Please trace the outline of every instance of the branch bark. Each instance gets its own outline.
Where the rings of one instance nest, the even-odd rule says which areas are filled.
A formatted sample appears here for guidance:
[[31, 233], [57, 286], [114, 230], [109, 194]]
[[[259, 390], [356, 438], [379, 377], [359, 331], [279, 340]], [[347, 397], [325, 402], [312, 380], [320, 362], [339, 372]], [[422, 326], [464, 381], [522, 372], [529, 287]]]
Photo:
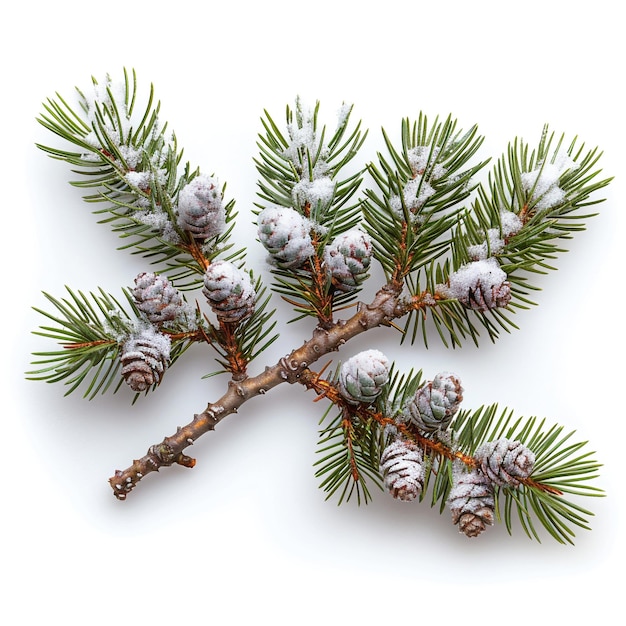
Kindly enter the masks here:
[[120, 500], [125, 500], [127, 496], [145, 476], [162, 468], [176, 464], [193, 468], [196, 460], [184, 454], [184, 450], [206, 433], [215, 429], [218, 423], [227, 416], [238, 411], [241, 406], [250, 399], [263, 394], [284, 382], [292, 384], [299, 381], [300, 376], [313, 363], [328, 353], [335, 351], [352, 338], [378, 326], [387, 325], [393, 320], [406, 314], [410, 308], [415, 308], [415, 304], [406, 305], [401, 298], [401, 283], [391, 282], [380, 289], [370, 304], [361, 306], [350, 319], [337, 321], [328, 330], [316, 326], [311, 338], [302, 345], [256, 376], [237, 381], [230, 381], [226, 392], [217, 402], [211, 403], [188, 424], [177, 429], [176, 433], [151, 446], [143, 457], [134, 461], [126, 470], [117, 470], [109, 480], [115, 496]]

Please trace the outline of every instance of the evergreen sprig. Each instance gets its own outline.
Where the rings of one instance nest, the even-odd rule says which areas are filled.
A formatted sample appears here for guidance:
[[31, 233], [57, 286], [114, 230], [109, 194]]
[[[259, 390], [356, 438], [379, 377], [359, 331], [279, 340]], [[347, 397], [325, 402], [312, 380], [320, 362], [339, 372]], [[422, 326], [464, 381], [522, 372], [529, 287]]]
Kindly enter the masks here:
[[[513, 528], [514, 510], [525, 533], [530, 537], [540, 540], [536, 527], [538, 521], [554, 539], [561, 543], [573, 543], [574, 526], [589, 529], [588, 518], [594, 514], [567, 498], [563, 494], [578, 496], [603, 496], [603, 491], [590, 483], [598, 477], [598, 471], [601, 466], [593, 457], [593, 452], [583, 450], [588, 442], [571, 442], [574, 432], [563, 434], [563, 427], [559, 425], [547, 427], [546, 420], [533, 417], [525, 419], [515, 418], [512, 410], [507, 409], [499, 410], [496, 404], [472, 411], [460, 411], [452, 426], [455, 442], [467, 455], [472, 455], [482, 442], [496, 440], [503, 437], [522, 442], [537, 456], [531, 479], [517, 488], [503, 487], [496, 488], [498, 513], [510, 534]], [[449, 487], [440, 489], [440, 498]]]
[[510, 144], [506, 155], [501, 157], [490, 176], [486, 187], [481, 187], [472, 211], [465, 216], [460, 230], [455, 233], [455, 267], [469, 260], [468, 249], [485, 241], [485, 233], [495, 228], [502, 237], [502, 220], [507, 211], [521, 220], [520, 230], [506, 237], [501, 248], [487, 252], [498, 259], [510, 278], [520, 271], [542, 273], [554, 269], [550, 262], [564, 251], [561, 241], [586, 228], [586, 221], [596, 213], [581, 212], [603, 200], [589, 198], [592, 194], [607, 185], [611, 179], [597, 180], [600, 170], [595, 168], [601, 155], [597, 148], [586, 150], [584, 144], [578, 146], [576, 138], [564, 149], [564, 135], [557, 139], [546, 125], [543, 130], [538, 146], [532, 150], [524, 141], [516, 140]]
[[483, 142], [475, 126], [465, 133], [457, 130], [457, 121], [449, 117], [441, 123], [437, 118], [431, 125], [426, 115], [420, 114], [418, 121], [412, 122], [406, 117], [401, 123], [401, 145], [397, 149], [387, 133], [382, 130], [389, 156], [378, 155], [379, 164], [370, 163], [368, 169], [377, 189], [366, 189], [363, 212], [366, 228], [374, 241], [376, 256], [390, 280], [403, 281], [449, 250], [450, 242], [445, 236], [456, 222], [461, 208], [460, 203], [468, 197], [472, 190], [472, 178], [487, 162], [467, 165]]
[[[585, 228], [585, 221], [593, 215], [586, 208], [603, 200], [591, 198], [593, 193], [607, 185], [611, 179], [598, 179], [600, 170], [596, 168], [600, 154], [597, 149], [587, 150], [574, 139], [565, 149], [563, 135], [558, 140], [545, 126], [538, 145], [534, 150], [521, 140], [515, 140], [509, 147], [506, 155], [501, 157], [490, 174], [486, 185], [480, 184], [474, 202], [458, 216], [458, 225], [453, 231], [450, 255], [419, 274], [410, 287], [411, 293], [427, 292], [441, 294], [451, 275], [477, 261], [484, 259], [493, 259], [505, 273], [512, 297], [506, 307], [468, 308], [454, 298], [441, 297], [437, 307], [429, 308], [429, 318], [433, 321], [444, 344], [461, 345], [467, 337], [477, 345], [482, 330], [494, 341], [503, 330], [507, 332], [517, 327], [511, 316], [516, 310], [534, 305], [528, 294], [540, 288], [532, 276], [556, 269], [551, 262], [565, 251], [561, 242]], [[425, 342], [427, 337], [426, 314], [411, 311], [406, 326], [407, 334], [414, 342], [420, 328]]]
[[[110, 390], [117, 392], [123, 382], [120, 372], [121, 367], [120, 358], [123, 344], [139, 327], [148, 325], [127, 290], [122, 291], [126, 301], [125, 307], [115, 297], [101, 289], [96, 293], [83, 294], [67, 288], [68, 298], [57, 298], [47, 293], [43, 294], [57, 311], [53, 313], [37, 308], [33, 309], [54, 323], [54, 325], [44, 325], [33, 333], [54, 340], [60, 344], [61, 349], [34, 353], [37, 358], [32, 364], [39, 367], [26, 373], [28, 378], [34, 380], [43, 380], [50, 383], [63, 381], [68, 387], [65, 395], [69, 395], [80, 387], [84, 388], [83, 397], [91, 399]], [[197, 338], [194, 333], [181, 332], [177, 325], [171, 325], [172, 341], [169, 361], [172, 365]]]
[[[398, 436], [414, 440], [422, 447], [424, 458], [424, 479], [419, 501], [427, 500], [443, 514], [453, 485], [455, 464], [465, 465], [468, 470], [476, 465], [474, 454], [483, 443], [504, 438], [517, 441], [527, 446], [536, 457], [532, 475], [516, 487], [495, 487], [496, 516], [503, 521], [508, 532], [512, 533], [516, 517], [527, 536], [541, 541], [538, 523], [559, 543], [572, 543], [575, 536], [574, 527], [589, 529], [588, 518], [594, 514], [564, 496], [603, 496], [603, 492], [591, 483], [597, 478], [600, 465], [593, 457], [594, 453], [584, 450], [587, 442], [571, 442], [574, 432], [563, 434], [563, 427], [558, 425], [548, 427], [545, 419], [515, 417], [512, 409], [499, 409], [497, 404], [459, 412], [451, 425], [449, 433], [433, 438], [425, 437], [414, 430], [407, 421], [406, 406], [424, 383], [421, 371], [402, 374], [392, 365], [387, 383], [372, 407], [345, 405], [328, 420], [337, 401], [327, 390], [324, 395], [332, 400], [320, 423], [328, 422], [320, 433], [316, 476], [324, 479], [319, 486], [327, 492], [327, 499], [338, 493], [338, 505], [347, 502], [355, 494], [359, 503], [368, 504], [372, 497], [368, 485], [372, 484], [382, 489], [382, 478], [379, 465], [383, 449]], [[338, 370], [325, 381], [331, 388], [337, 388]]]
[[[477, 347], [481, 336], [485, 332], [491, 341], [495, 342], [503, 331], [507, 332], [518, 328], [511, 316], [514, 312], [512, 307], [519, 306], [519, 294], [517, 300], [511, 303], [509, 307], [494, 308], [486, 311], [476, 311], [463, 306], [457, 299], [438, 298], [436, 306], [410, 310], [407, 316], [401, 341], [408, 341], [412, 344], [419, 338], [428, 348], [431, 327], [435, 329], [438, 337], [445, 347], [460, 347], [469, 339]], [[452, 273], [452, 263], [449, 258], [442, 262], [431, 262], [428, 268], [407, 279], [410, 291], [416, 293], [436, 294]]]
[[373, 418], [365, 422], [352, 415], [348, 409], [343, 409], [327, 420], [334, 406], [330, 405], [320, 423], [329, 421], [320, 432], [317, 452], [321, 457], [313, 464], [317, 468], [315, 476], [322, 479], [319, 486], [327, 495], [327, 500], [336, 495], [338, 505], [348, 502], [352, 497], [356, 498], [357, 504], [368, 504], [372, 498], [369, 485], [372, 484], [382, 490], [382, 485], [379, 467], [381, 437], [379, 425]]
[[[349, 129], [352, 106], [344, 104], [341, 109], [337, 125], [330, 139], [326, 140], [327, 128], [319, 123], [320, 102], [316, 103], [312, 111], [307, 111], [298, 97], [294, 108], [286, 107], [286, 126], [282, 131], [267, 111], [261, 121], [265, 132], [259, 135], [258, 146], [261, 154], [255, 161], [259, 175], [259, 197], [263, 202], [256, 205], [264, 209], [266, 202], [298, 211], [325, 229], [332, 237], [355, 226], [359, 220], [359, 203], [348, 204], [359, 188], [362, 178], [360, 170], [342, 179], [341, 172], [357, 154], [368, 133], [361, 131], [360, 120], [353, 129]], [[313, 201], [307, 197], [306, 187], [321, 178], [328, 178], [327, 184], [333, 191]]]
[[266, 110], [262, 123], [265, 132], [259, 135], [259, 158], [255, 160], [260, 177], [258, 197], [262, 200], [256, 205], [260, 209], [276, 206], [295, 211], [309, 222], [312, 250], [307, 263], [287, 268], [276, 262], [273, 272], [276, 280], [272, 288], [294, 306], [298, 319], [312, 315], [327, 324], [332, 318], [332, 311], [354, 300], [358, 292], [358, 287], [349, 291], [337, 290], [325, 269], [324, 251], [335, 237], [356, 227], [360, 221], [360, 202], [351, 202], [362, 181], [362, 170], [343, 177], [343, 171], [355, 157], [364, 142], [367, 133], [361, 131], [361, 121], [350, 130], [351, 106], [344, 104], [340, 111], [337, 126], [329, 140], [326, 126], [321, 126], [319, 120], [319, 101], [311, 111], [306, 109], [298, 98], [294, 110], [287, 106], [285, 128], [281, 129]]
[[[269, 297], [260, 279], [244, 268], [245, 250], [231, 244], [235, 220], [234, 201], [224, 201], [225, 187], [184, 163], [175, 138], [161, 123], [151, 87], [145, 108], [139, 109], [136, 79], [125, 71], [122, 86], [93, 80], [93, 96], [78, 90], [80, 112], [59, 96], [46, 102], [39, 123], [74, 147], [70, 149], [39, 146], [51, 156], [69, 163], [81, 178], [73, 184], [86, 191], [85, 200], [103, 207], [95, 212], [128, 242], [121, 246], [162, 265], [164, 276], [144, 271], [120, 301], [102, 290], [87, 295], [68, 289], [65, 299], [45, 294], [54, 311], [36, 310], [48, 320], [35, 333], [60, 343], [60, 349], [37, 353], [29, 378], [67, 384], [69, 393], [82, 386], [90, 399], [126, 381], [136, 395], [158, 388], [164, 373], [192, 343], [205, 343], [215, 349], [217, 365], [231, 377], [222, 396], [125, 470], [117, 470], [109, 482], [120, 501], [148, 474], [171, 464], [194, 466], [184, 449], [249, 400], [284, 382], [302, 384], [330, 402], [322, 418], [315, 473], [328, 497], [368, 504], [373, 484], [401, 500], [427, 500], [442, 511], [449, 505], [453, 520], [467, 536], [477, 536], [497, 516], [511, 533], [516, 521], [529, 537], [541, 540], [541, 527], [558, 542], [571, 543], [576, 528], [588, 528], [589, 512], [575, 501], [576, 497], [604, 495], [594, 484], [600, 465], [583, 442], [538, 418], [521, 419], [495, 405], [459, 410], [463, 390], [457, 377], [446, 372], [424, 382], [421, 369], [402, 374], [376, 349], [356, 355], [324, 380], [309, 367], [361, 333], [404, 320], [403, 340], [429, 342], [433, 326], [444, 345], [458, 346], [485, 333], [493, 340], [515, 326], [510, 316], [517, 308], [530, 306], [529, 292], [540, 287], [533, 279], [551, 269], [564, 241], [585, 227], [589, 207], [601, 201], [593, 195], [611, 180], [599, 178], [599, 151], [556, 137], [545, 128], [536, 149], [516, 139], [482, 185], [473, 180], [487, 162], [474, 160], [482, 142], [475, 126], [462, 132], [453, 118], [403, 120], [398, 144], [383, 130], [386, 153], [361, 170], [352, 164], [367, 135], [359, 123], [350, 125], [352, 106], [342, 105], [336, 129], [330, 133], [319, 121], [319, 102], [309, 111], [298, 101], [286, 110], [286, 127], [280, 128], [266, 110], [259, 137], [257, 218], [259, 239], [270, 255], [275, 291], [294, 307], [298, 317], [313, 316], [318, 323], [308, 340], [253, 377], [247, 366], [277, 339]], [[354, 308], [344, 320], [335, 316], [354, 301], [369, 273], [372, 258], [381, 264], [385, 279], [371, 302]], [[189, 305], [177, 288], [188, 290], [201, 286], [211, 312]], [[366, 171], [373, 185], [356, 198]]]
[[[93, 77], [93, 94], [77, 90], [79, 110], [58, 94], [44, 103], [45, 112], [37, 120], [47, 129], [77, 149], [71, 150], [38, 144], [39, 148], [54, 158], [67, 162], [80, 177], [70, 184], [88, 192], [83, 198], [90, 204], [106, 204], [93, 212], [102, 216], [101, 223], [109, 224], [126, 242], [121, 246], [163, 265], [165, 270], [184, 288], [184, 279], [189, 281], [188, 289], [197, 287], [207, 263], [231, 249], [232, 244], [228, 243], [235, 217], [233, 200], [225, 203], [226, 221], [230, 227], [209, 241], [199, 244], [178, 223], [177, 203], [180, 191], [200, 174], [200, 170], [182, 162], [182, 150], [178, 149], [176, 135], [167, 131], [167, 125], [160, 122], [160, 102], [155, 102], [152, 85], [144, 109], [138, 107], [138, 89], [135, 73], [124, 70], [124, 81], [118, 85], [108, 76], [101, 84]], [[230, 252], [230, 258], [242, 259], [243, 251]]]

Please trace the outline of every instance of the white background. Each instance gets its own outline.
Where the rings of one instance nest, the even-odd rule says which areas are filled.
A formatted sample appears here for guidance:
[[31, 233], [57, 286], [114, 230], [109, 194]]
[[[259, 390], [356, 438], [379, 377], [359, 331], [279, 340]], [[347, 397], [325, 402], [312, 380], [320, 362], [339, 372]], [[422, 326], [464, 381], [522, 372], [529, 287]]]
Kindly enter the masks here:
[[[138, 0], [91, 3], [62, 1], [10, 3], [4, 10], [1, 62], [3, 241], [2, 333], [6, 348], [1, 379], [3, 403], [0, 606], [12, 625], [59, 621], [68, 624], [126, 624], [146, 622], [317, 624], [458, 621], [516, 624], [614, 622], [614, 610], [621, 611], [623, 586], [623, 302], [624, 165], [623, 34], [614, 1], [570, 2], [388, 2], [370, 5], [348, 2], [163, 2]], [[236, 238], [251, 247], [249, 259], [260, 271], [264, 254], [255, 241], [250, 211], [256, 194], [255, 145], [263, 107], [282, 122], [284, 107], [300, 94], [305, 101], [320, 100], [330, 125], [342, 100], [356, 103], [354, 113], [371, 130], [361, 158], [371, 160], [382, 146], [380, 127], [396, 133], [402, 116], [453, 114], [465, 128], [477, 123], [486, 140], [480, 156], [498, 157], [516, 135], [535, 143], [543, 125], [603, 149], [604, 175], [616, 176], [596, 217], [556, 263], [560, 270], [540, 279], [539, 307], [516, 316], [520, 329], [496, 342], [454, 350], [400, 346], [394, 331], [377, 331], [345, 347], [342, 359], [371, 346], [382, 350], [403, 368], [421, 367], [428, 378], [444, 368], [463, 378], [466, 408], [497, 402], [521, 415], [542, 415], [587, 439], [604, 466], [599, 484], [609, 496], [582, 502], [596, 513], [591, 532], [579, 530], [575, 547], [530, 541], [519, 528], [510, 538], [501, 524], [474, 541], [459, 535], [447, 517], [425, 505], [397, 503], [380, 493], [368, 508], [325, 502], [313, 473], [318, 420], [324, 407], [300, 389], [281, 387], [229, 418], [195, 446], [196, 469], [172, 468], [147, 478], [124, 504], [113, 499], [106, 479], [220, 395], [224, 379], [200, 380], [212, 368], [205, 351], [193, 351], [168, 373], [160, 390], [130, 407], [127, 390], [88, 402], [77, 394], [64, 399], [64, 386], [24, 381], [32, 351], [50, 349], [54, 344], [29, 333], [44, 320], [29, 307], [46, 305], [41, 290], [62, 297], [65, 284], [87, 292], [102, 287], [115, 295], [146, 267], [140, 259], [114, 249], [120, 241], [90, 213], [65, 164], [49, 159], [33, 145], [55, 140], [34, 121], [42, 101], [57, 91], [71, 99], [74, 86], [89, 87], [91, 76], [120, 75], [123, 67], [136, 68], [141, 85], [154, 83], [163, 111], [192, 165], [225, 180], [240, 212]], [[305, 322], [286, 327], [291, 312], [278, 299], [281, 338], [254, 367], [271, 363], [304, 340], [312, 330]]]

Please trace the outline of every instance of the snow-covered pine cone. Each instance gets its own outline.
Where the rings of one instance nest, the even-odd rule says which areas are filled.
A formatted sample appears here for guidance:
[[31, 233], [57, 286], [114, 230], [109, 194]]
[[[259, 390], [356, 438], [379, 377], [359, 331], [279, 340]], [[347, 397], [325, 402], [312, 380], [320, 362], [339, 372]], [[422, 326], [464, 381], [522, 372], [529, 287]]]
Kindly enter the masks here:
[[453, 476], [454, 480], [448, 498], [447, 503], [451, 511], [453, 523], [459, 527], [459, 531], [470, 537], [475, 537], [482, 533], [488, 525], [493, 525], [495, 503], [493, 483], [478, 469], [467, 470], [463, 468], [455, 468]]
[[238, 323], [250, 317], [254, 311], [256, 299], [256, 293], [251, 281], [249, 274], [239, 269], [233, 264], [227, 261], [218, 261], [209, 265], [205, 273], [203, 292], [214, 312], [221, 321], [228, 323]]
[[447, 429], [458, 409], [463, 399], [463, 389], [459, 379], [452, 374], [445, 372], [436, 375], [434, 379], [419, 388], [412, 399], [407, 405], [405, 410], [408, 414], [412, 424], [425, 434], [433, 434]]
[[479, 463], [483, 473], [492, 481], [499, 486], [518, 486], [521, 481], [529, 477], [532, 473], [535, 461], [535, 454], [521, 442], [503, 438], [496, 441], [485, 443], [477, 449], [474, 456]]
[[383, 387], [387, 382], [389, 375], [389, 362], [386, 356], [377, 350], [368, 350], [359, 353], [343, 363], [340, 372], [339, 381], [341, 394], [351, 403], [372, 403], [381, 392]]
[[265, 208], [259, 215], [257, 219], [259, 240], [270, 254], [273, 261], [286, 268], [296, 268], [305, 263], [315, 252], [310, 233], [311, 229], [311, 222], [293, 209], [282, 207], [273, 206]]
[[176, 319], [183, 305], [183, 300], [181, 294], [165, 277], [152, 273], [145, 272], [138, 275], [135, 280], [135, 287], [132, 291], [138, 309], [145, 313], [151, 323], [158, 324]]
[[212, 238], [222, 233], [225, 227], [225, 210], [222, 193], [218, 186], [218, 182], [211, 178], [203, 175], [199, 175], [181, 189], [178, 198], [178, 225], [184, 230], [190, 232], [194, 239], [202, 241]]
[[380, 461], [380, 470], [383, 476], [385, 489], [395, 498], [404, 501], [411, 501], [416, 499], [423, 489], [424, 481], [423, 452], [414, 442], [398, 438], [384, 449]]
[[461, 267], [450, 275], [447, 285], [438, 285], [438, 293], [448, 298], [455, 298], [465, 307], [470, 309], [484, 312], [499, 307], [505, 307], [511, 300], [511, 287], [506, 275], [494, 258], [488, 258], [471, 262]]
[[372, 251], [372, 243], [368, 235], [358, 229], [353, 229], [337, 236], [329, 246], [324, 251], [326, 266], [335, 287], [344, 292], [354, 291], [364, 279], [370, 266]]
[[153, 385], [158, 385], [161, 381], [168, 364], [170, 354], [171, 342], [168, 336], [158, 332], [152, 327], [148, 327], [130, 336], [123, 344], [121, 357], [122, 369], [121, 373], [127, 384], [135, 391], [139, 392], [144, 391]]

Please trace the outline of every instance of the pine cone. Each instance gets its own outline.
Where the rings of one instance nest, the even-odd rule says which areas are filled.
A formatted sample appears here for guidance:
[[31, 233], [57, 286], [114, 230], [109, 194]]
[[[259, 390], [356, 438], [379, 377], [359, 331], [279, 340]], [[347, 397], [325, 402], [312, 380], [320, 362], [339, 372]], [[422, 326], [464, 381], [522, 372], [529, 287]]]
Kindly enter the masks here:
[[385, 488], [394, 498], [404, 501], [411, 501], [416, 499], [423, 489], [424, 481], [423, 453], [416, 443], [403, 439], [396, 439], [383, 450], [380, 461], [380, 470], [383, 476]]
[[468, 471], [464, 468], [455, 467], [453, 479], [454, 480], [447, 502], [452, 514], [453, 523], [459, 526], [459, 531], [470, 537], [475, 537], [482, 533], [488, 525], [494, 525], [494, 511], [495, 503], [493, 486], [489, 479], [480, 471], [476, 469]]
[[421, 431], [426, 434], [433, 434], [447, 429], [457, 411], [463, 399], [462, 393], [463, 389], [459, 379], [449, 373], [444, 372], [436, 375], [433, 381], [427, 383], [418, 389], [413, 398], [407, 405], [405, 410], [408, 411], [410, 421]]
[[352, 403], [364, 403], [371, 404], [380, 393], [387, 382], [389, 374], [389, 360], [378, 350], [367, 350], [352, 357], [342, 365], [339, 378], [340, 390], [345, 399]]
[[511, 300], [511, 287], [506, 274], [500, 267], [494, 257], [471, 262], [461, 267], [450, 275], [447, 285], [438, 285], [437, 291], [445, 297], [457, 299], [464, 307], [483, 312], [499, 307], [505, 307]]
[[520, 482], [531, 475], [535, 461], [535, 454], [519, 441], [513, 441], [503, 438], [496, 441], [483, 444], [475, 453], [475, 458], [479, 463], [484, 474], [498, 486], [518, 486]]
[[336, 237], [332, 244], [325, 249], [325, 262], [334, 286], [344, 292], [354, 291], [365, 278], [370, 265], [372, 246], [369, 236], [358, 229], [353, 229]]
[[227, 323], [238, 323], [250, 317], [254, 312], [256, 297], [256, 293], [250, 279], [249, 274], [239, 269], [231, 263], [226, 261], [220, 261], [210, 264], [205, 273], [203, 292], [213, 310], [221, 321]]
[[144, 391], [153, 385], [158, 385], [161, 381], [169, 359], [171, 343], [169, 337], [156, 331], [153, 327], [148, 327], [127, 339], [123, 346], [121, 357], [122, 369], [121, 373], [128, 385], [135, 391], [139, 392]]
[[135, 280], [135, 287], [132, 292], [138, 307], [148, 318], [151, 323], [158, 324], [176, 319], [183, 305], [183, 300], [181, 294], [171, 284], [168, 279], [153, 273], [140, 273]]
[[315, 252], [310, 234], [312, 223], [293, 209], [281, 207], [268, 207], [259, 214], [257, 219], [259, 240], [271, 255], [271, 259], [282, 267], [289, 268], [296, 268], [305, 263]]
[[195, 178], [181, 189], [178, 198], [178, 223], [181, 228], [191, 233], [194, 239], [202, 241], [219, 235], [225, 229], [225, 210], [221, 191], [216, 181], [209, 177], [200, 175]]

